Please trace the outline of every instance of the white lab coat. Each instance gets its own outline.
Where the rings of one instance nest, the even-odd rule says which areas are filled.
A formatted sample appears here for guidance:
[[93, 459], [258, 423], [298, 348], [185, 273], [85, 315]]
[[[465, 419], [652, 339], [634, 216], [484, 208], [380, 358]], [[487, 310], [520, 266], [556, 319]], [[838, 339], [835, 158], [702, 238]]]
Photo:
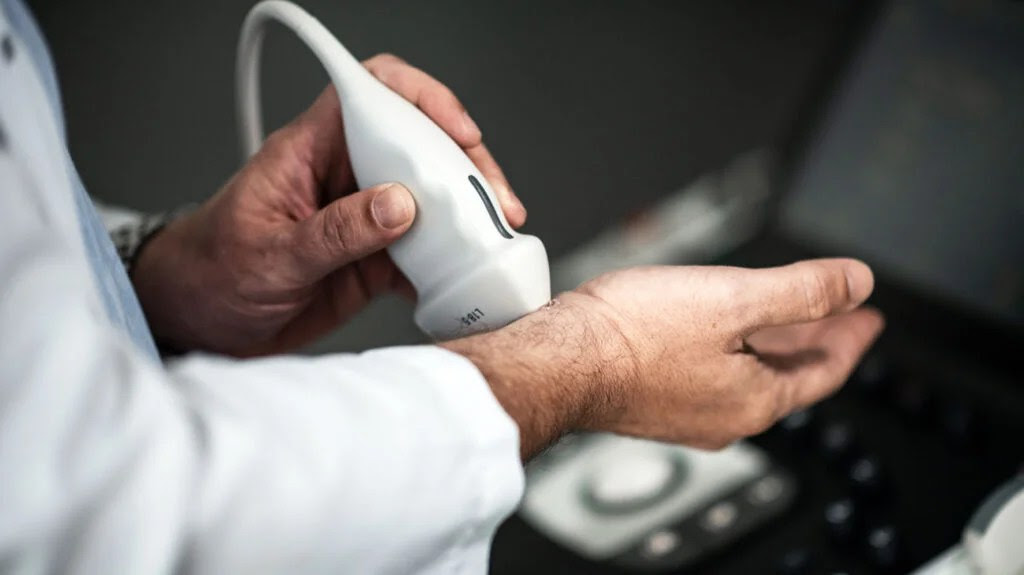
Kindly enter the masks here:
[[524, 485], [516, 426], [496, 401], [475, 366], [459, 356], [431, 346], [384, 349], [357, 355], [239, 361], [197, 353], [161, 366], [110, 321], [85, 255], [68, 179], [70, 165], [60, 130], [32, 60], [0, 9], [0, 38], [11, 38], [15, 57], [0, 61], [0, 571], [18, 573], [158, 574], [163, 573], [485, 573], [492, 533], [520, 499]]

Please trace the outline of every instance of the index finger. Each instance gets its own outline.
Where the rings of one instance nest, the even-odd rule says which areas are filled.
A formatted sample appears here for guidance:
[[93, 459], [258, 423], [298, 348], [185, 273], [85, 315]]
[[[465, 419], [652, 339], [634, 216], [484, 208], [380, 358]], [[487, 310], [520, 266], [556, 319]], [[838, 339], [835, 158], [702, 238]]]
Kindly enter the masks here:
[[823, 399], [838, 390], [848, 378], [864, 354], [869, 349], [884, 327], [884, 319], [878, 311], [870, 308], [862, 308], [849, 313], [822, 320], [814, 346], [805, 351], [818, 352], [816, 359], [797, 363], [790, 369], [769, 369], [770, 377], [785, 396], [781, 402], [785, 414], [806, 407]]
[[526, 209], [511, 189], [503, 172], [485, 145], [481, 143], [465, 150], [467, 155], [488, 181], [495, 192], [508, 222], [514, 228], [519, 228], [526, 222]]
[[463, 148], [471, 147], [480, 144], [482, 137], [480, 129], [470, 117], [465, 108], [452, 91], [442, 83], [425, 72], [412, 66], [396, 56], [389, 54], [380, 54], [367, 60], [364, 65], [376, 78], [407, 100], [417, 106]]
[[482, 133], [465, 108], [452, 91], [442, 83], [425, 72], [390, 54], [380, 54], [366, 61], [364, 65], [376, 78], [400, 95], [418, 107], [462, 147], [466, 154], [486, 179], [495, 193], [507, 220], [513, 228], [519, 228], [526, 222], [526, 209], [512, 191], [503, 172], [482, 141]]

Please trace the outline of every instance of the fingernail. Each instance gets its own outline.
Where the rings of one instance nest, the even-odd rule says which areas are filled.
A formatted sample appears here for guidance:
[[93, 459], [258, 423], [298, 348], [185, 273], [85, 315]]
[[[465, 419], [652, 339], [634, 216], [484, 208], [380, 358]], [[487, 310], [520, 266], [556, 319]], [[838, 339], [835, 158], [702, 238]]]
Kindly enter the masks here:
[[387, 229], [394, 229], [406, 224], [412, 219], [415, 209], [415, 205], [411, 195], [403, 186], [396, 184], [391, 184], [379, 192], [372, 201], [371, 209], [374, 217], [378, 224]]
[[463, 126], [466, 133], [480, 133], [480, 130], [478, 126], [475, 122], [470, 116], [467, 111], [463, 111]]
[[858, 261], [852, 261], [844, 269], [851, 301], [851, 307], [857, 307], [868, 298], [873, 290], [873, 275], [869, 267], [865, 264]]

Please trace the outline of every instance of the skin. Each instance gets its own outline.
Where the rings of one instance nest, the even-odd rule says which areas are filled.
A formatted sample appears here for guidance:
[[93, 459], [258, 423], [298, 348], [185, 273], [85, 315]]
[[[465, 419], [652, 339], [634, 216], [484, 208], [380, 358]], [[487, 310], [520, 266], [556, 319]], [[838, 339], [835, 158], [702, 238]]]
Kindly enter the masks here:
[[[524, 460], [569, 430], [601, 430], [715, 449], [767, 428], [780, 417], [836, 392], [884, 326], [879, 312], [862, 306], [874, 287], [870, 269], [856, 260], [830, 259], [761, 270], [719, 267], [644, 267], [605, 274], [555, 298], [549, 305], [500, 330], [440, 344], [476, 364], [498, 400], [519, 426]], [[211, 199], [155, 236], [140, 253], [131, 277], [152, 329], [164, 346], [250, 356], [291, 351], [344, 323], [377, 295], [394, 290], [414, 296], [410, 285], [383, 250], [409, 229], [417, 209], [407, 190], [397, 183], [358, 191], [349, 164], [337, 96], [329, 86], [305, 113], [270, 136], [260, 151]], [[376, 77], [424, 111], [464, 149], [495, 189], [510, 225], [522, 226], [527, 214], [484, 144], [479, 129], [450, 90], [435, 79], [392, 55], [380, 55], [363, 63]]]
[[643, 267], [608, 273], [561, 295], [543, 309], [497, 331], [442, 344], [473, 361], [489, 381], [496, 397], [520, 425], [522, 455], [525, 460], [566, 432], [576, 430], [608, 431], [717, 450], [739, 439], [763, 431], [780, 418], [835, 393], [883, 328], [883, 317], [875, 310], [861, 306], [873, 289], [873, 277], [866, 265], [853, 259], [809, 260], [778, 268], [758, 270], [722, 267]]

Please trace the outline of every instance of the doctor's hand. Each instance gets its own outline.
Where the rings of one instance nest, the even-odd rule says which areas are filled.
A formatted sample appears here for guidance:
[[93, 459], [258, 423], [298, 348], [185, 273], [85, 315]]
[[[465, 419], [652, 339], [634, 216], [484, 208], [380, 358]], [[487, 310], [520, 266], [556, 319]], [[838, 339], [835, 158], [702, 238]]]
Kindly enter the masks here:
[[714, 449], [763, 430], [788, 413], [819, 401], [838, 389], [884, 326], [879, 312], [861, 306], [874, 288], [870, 268], [855, 260], [808, 260], [780, 268], [757, 270], [721, 267], [651, 267], [612, 272], [557, 297], [550, 305], [502, 329], [442, 344], [476, 363], [503, 406], [519, 425], [524, 459], [570, 430], [606, 431]]
[[[383, 250], [410, 228], [417, 210], [410, 193], [398, 183], [357, 191], [349, 160], [336, 90], [329, 85], [310, 108], [290, 124], [271, 134], [259, 152], [213, 197], [194, 212], [171, 223], [144, 246], [133, 269], [132, 279], [153, 333], [161, 343], [181, 350], [202, 349], [237, 355], [254, 355], [287, 351], [312, 340], [346, 321], [377, 295], [394, 290], [412, 294], [412, 287]], [[363, 63], [377, 78], [425, 112], [461, 146], [493, 187], [512, 227], [522, 226], [527, 215], [482, 141], [481, 132], [452, 92], [438, 81], [394, 56], [379, 55]]]

